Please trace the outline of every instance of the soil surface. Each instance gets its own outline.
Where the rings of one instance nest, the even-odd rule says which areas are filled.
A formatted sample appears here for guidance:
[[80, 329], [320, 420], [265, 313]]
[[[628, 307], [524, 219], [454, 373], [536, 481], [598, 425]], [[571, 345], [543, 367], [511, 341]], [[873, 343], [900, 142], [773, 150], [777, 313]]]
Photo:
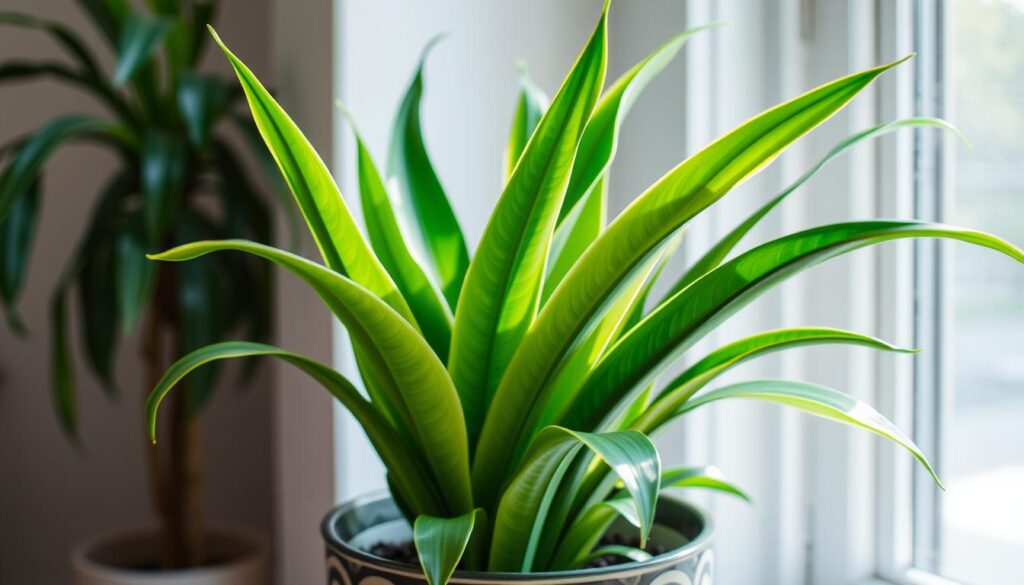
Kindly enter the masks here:
[[[419, 565], [415, 545], [411, 540], [400, 543], [380, 542], [369, 549], [370, 554], [393, 561], [415, 565]], [[639, 548], [639, 538], [635, 536], [628, 537], [620, 535], [605, 535], [600, 541], [596, 548], [611, 545], [619, 545]], [[583, 568], [599, 568], [632, 562], [630, 559], [615, 555], [606, 555], [592, 560]], [[649, 542], [646, 551], [654, 557], [667, 552], [664, 548]]]

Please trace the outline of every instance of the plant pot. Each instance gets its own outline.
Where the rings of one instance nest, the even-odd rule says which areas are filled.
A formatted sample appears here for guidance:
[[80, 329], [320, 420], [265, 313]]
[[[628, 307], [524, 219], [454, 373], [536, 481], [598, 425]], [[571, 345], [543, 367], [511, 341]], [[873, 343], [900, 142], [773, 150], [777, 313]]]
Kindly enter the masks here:
[[164, 571], [147, 568], [159, 565], [159, 539], [154, 531], [139, 531], [124, 533], [93, 539], [75, 548], [71, 554], [75, 585], [267, 585], [269, 581], [268, 548], [264, 537], [244, 530], [219, 528], [206, 531], [205, 544], [210, 562], [205, 566], [188, 569]]
[[[650, 541], [670, 551], [644, 562], [632, 562], [609, 567], [531, 574], [505, 573], [456, 572], [450, 582], [454, 584], [484, 585], [523, 583], [552, 585], [568, 583], [594, 585], [626, 584], [635, 585], [712, 585], [713, 579], [712, 525], [704, 513], [692, 505], [671, 497], [661, 496]], [[382, 494], [374, 494], [337, 507], [328, 514], [321, 526], [326, 544], [328, 585], [425, 585], [426, 580], [418, 566], [388, 560], [365, 552], [379, 542], [399, 543], [411, 540], [411, 530], [390, 497]], [[621, 521], [610, 530], [627, 535], [635, 534], [636, 528]]]

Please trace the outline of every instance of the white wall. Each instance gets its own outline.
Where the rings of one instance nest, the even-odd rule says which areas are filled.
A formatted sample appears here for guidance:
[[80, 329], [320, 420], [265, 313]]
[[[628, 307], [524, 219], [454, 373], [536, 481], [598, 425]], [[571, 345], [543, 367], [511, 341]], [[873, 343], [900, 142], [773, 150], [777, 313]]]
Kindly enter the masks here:
[[[14, 338], [4, 326], [0, 331], [0, 583], [69, 583], [68, 548], [85, 537], [123, 528], [150, 524], [155, 520], [149, 505], [143, 465], [143, 426], [141, 372], [132, 343], [123, 344], [116, 368], [123, 395], [115, 402], [104, 399], [81, 359], [76, 359], [83, 451], [77, 452], [61, 434], [54, 416], [49, 387], [48, 295], [80, 234], [95, 195], [116, 162], [111, 155], [86, 146], [75, 146], [58, 153], [47, 173], [42, 219], [21, 307], [32, 335], [26, 342]], [[220, 389], [204, 415], [206, 505], [210, 520], [271, 530], [270, 414], [266, 375], [259, 375], [247, 393], [233, 386]], [[0, 87], [0, 140], [4, 141], [38, 126], [54, 114], [70, 111], [98, 112], [97, 105], [77, 91], [47, 81], [25, 85]], [[260, 74], [269, 72], [268, 0], [225, 0], [220, 21], [221, 34]], [[51, 41], [39, 34], [4, 28], [0, 34], [0, 61], [17, 56], [32, 60], [59, 56]], [[34, 0], [5, 0], [2, 8], [56, 18], [84, 31], [86, 22], [73, 1], [41, 2]], [[94, 33], [87, 36], [100, 55], [109, 54]], [[211, 53], [211, 62], [224, 71], [224, 60]]]

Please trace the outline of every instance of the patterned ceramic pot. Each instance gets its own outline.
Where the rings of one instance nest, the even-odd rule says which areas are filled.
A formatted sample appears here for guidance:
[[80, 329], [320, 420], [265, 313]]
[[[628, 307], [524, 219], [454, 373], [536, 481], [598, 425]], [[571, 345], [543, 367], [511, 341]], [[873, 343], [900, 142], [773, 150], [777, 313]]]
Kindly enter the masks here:
[[[658, 504], [656, 523], [651, 535], [651, 541], [670, 551], [641, 563], [628, 563], [610, 567], [560, 572], [525, 574], [456, 572], [451, 581], [453, 585], [491, 585], [515, 583], [542, 585], [567, 584], [592, 585], [713, 585], [712, 525], [704, 513], [692, 505], [663, 495]], [[379, 542], [408, 542], [411, 538], [411, 530], [390, 498], [382, 493], [362, 498], [336, 508], [327, 515], [322, 526], [326, 545], [328, 585], [425, 585], [426, 581], [418, 567], [381, 558], [365, 551]], [[635, 533], [635, 528], [624, 523], [611, 529], [626, 534]]]

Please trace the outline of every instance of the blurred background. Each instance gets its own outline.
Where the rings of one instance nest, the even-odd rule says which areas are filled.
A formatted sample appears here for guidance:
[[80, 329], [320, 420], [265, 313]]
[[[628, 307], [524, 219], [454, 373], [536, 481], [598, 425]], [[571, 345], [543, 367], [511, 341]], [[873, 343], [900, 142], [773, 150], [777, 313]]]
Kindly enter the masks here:
[[[721, 405], [659, 438], [668, 463], [715, 464], [753, 495], [758, 505], [697, 497], [715, 516], [717, 584], [871, 583], [1009, 585], [1024, 582], [1019, 562], [1024, 545], [1024, 363], [1020, 349], [1024, 327], [1024, 271], [1007, 259], [968, 247], [902, 244], [856, 255], [814, 270], [746, 309], [710, 340], [716, 345], [771, 327], [814, 324], [855, 329], [925, 351], [914, 358], [879, 357], [862, 350], [813, 349], [744, 366], [734, 377], [796, 377], [830, 385], [870, 402], [907, 430], [937, 464], [948, 490], [939, 494], [905, 457], [873, 438], [762, 405]], [[750, 243], [806, 226], [865, 217], [920, 217], [982, 229], [1024, 246], [1024, 3], [1019, 0], [625, 0], [612, 3], [609, 78], [615, 78], [674, 33], [701, 24], [724, 20], [725, 26], [691, 40], [679, 58], [646, 90], [627, 120], [611, 179], [610, 214], [616, 213], [666, 171], [728, 129], [768, 107], [845, 73], [919, 53], [723, 202], [689, 230], [676, 273], [758, 204], [778, 192], [848, 134], [901, 116], [934, 115], [949, 118], [966, 135], [972, 147], [926, 130], [909, 130], [866, 144], [833, 164], [765, 222]], [[384, 156], [394, 111], [427, 41], [446, 32], [427, 64], [423, 123], [431, 155], [472, 248], [500, 191], [502, 151], [515, 103], [517, 60], [523, 60], [539, 85], [553, 95], [601, 10], [599, 0], [472, 2], [449, 0], [220, 0], [217, 29], [226, 42], [276, 94], [332, 168], [345, 194], [356, 194], [353, 140], [332, 102], [344, 99], [378, 160]], [[50, 387], [50, 294], [85, 227], [97, 193], [117, 160], [92, 145], [71, 145], [48, 162], [38, 229], [19, 306], [29, 334], [23, 339], [0, 326], [0, 583], [69, 583], [71, 548], [87, 538], [156, 523], [146, 484], [142, 399], [147, 386], [134, 334], [122, 340], [115, 363], [120, 395], [108, 401], [89, 372], [74, 318], [71, 333], [78, 391], [79, 442], [69, 441], [56, 421]], [[201, 416], [205, 514], [211, 524], [240, 526], [267, 536], [275, 582], [290, 585], [324, 582], [319, 521], [331, 505], [384, 485], [381, 467], [350, 419], [301, 374], [266, 364], [244, 383], [227, 371]], [[351, 369], [344, 334], [304, 286], [275, 273], [275, 344]], [[0, 85], [0, 144], [34, 129], [59, 112], [100, 112], [95, 101], [46, 79]], [[76, 0], [4, 0], [0, 8], [57, 20], [81, 32], [108, 69], [115, 61]], [[61, 55], [51, 40], [35, 31], [0, 27], [0, 59], [44, 60]], [[202, 70], [229, 73], [221, 53], [208, 51]], [[287, 216], [273, 205], [278, 244], [288, 244]], [[268, 194], [273, 188], [249, 155], [244, 162]]]

